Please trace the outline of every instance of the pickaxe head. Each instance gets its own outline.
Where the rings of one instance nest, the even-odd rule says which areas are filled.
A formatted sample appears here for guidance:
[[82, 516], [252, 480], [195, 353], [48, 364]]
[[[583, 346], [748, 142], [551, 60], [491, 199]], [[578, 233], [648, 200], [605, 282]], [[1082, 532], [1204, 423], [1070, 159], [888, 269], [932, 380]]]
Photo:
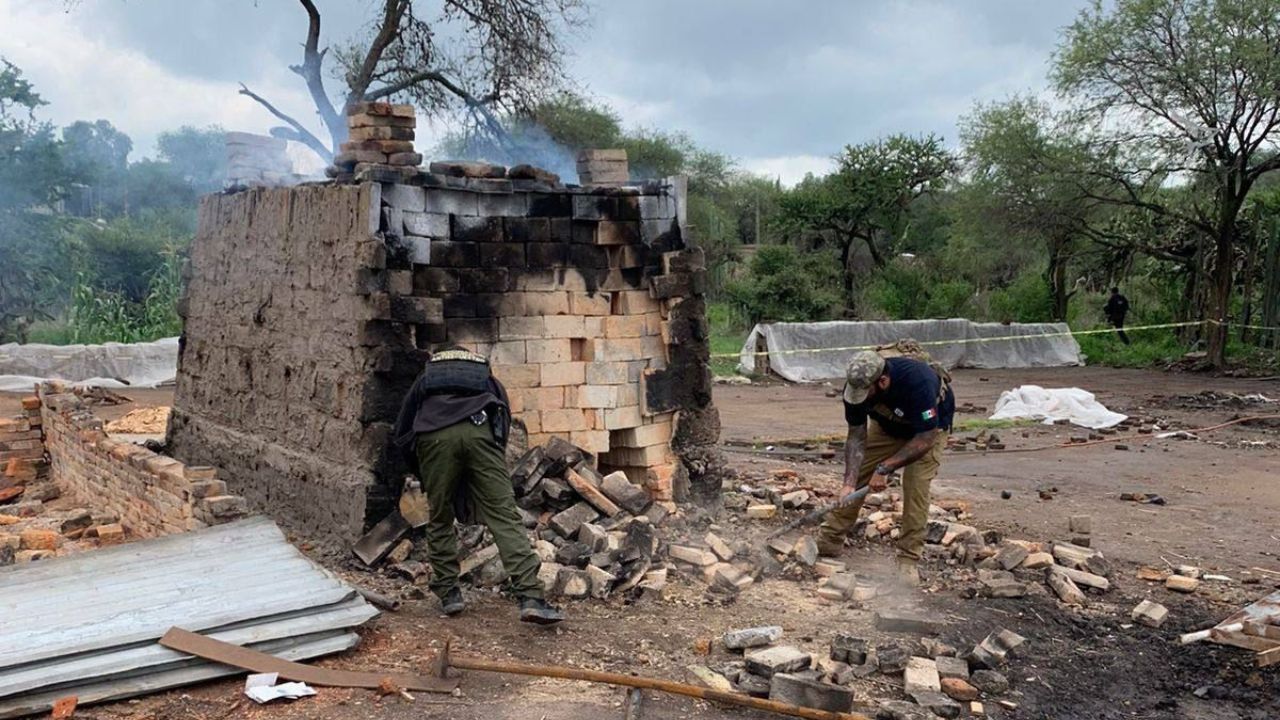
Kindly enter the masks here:
[[442, 649], [438, 652], [433, 665], [433, 674], [439, 678], [447, 678], [450, 665], [450, 660], [451, 638], [447, 638]]

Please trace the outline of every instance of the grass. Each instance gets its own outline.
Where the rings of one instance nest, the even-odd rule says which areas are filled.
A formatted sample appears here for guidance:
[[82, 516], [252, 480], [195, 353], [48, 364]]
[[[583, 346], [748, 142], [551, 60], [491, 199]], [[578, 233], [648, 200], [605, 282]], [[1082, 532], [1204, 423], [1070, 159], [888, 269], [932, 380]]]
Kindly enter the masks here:
[[1005, 429], [1019, 427], [1025, 427], [1040, 424], [1037, 420], [1028, 419], [1008, 420], [1001, 419], [997, 420], [982, 418], [957, 419], [954, 424], [953, 432], [966, 432], [987, 429]]
[[[713, 355], [711, 362], [712, 371], [714, 376], [729, 376], [737, 374], [736, 368], [738, 363], [737, 354], [740, 350], [745, 339], [745, 333], [741, 335], [733, 334], [717, 334], [713, 332], [710, 339], [710, 348]], [[732, 353], [735, 357], [714, 357], [716, 354]]]
[[1175, 337], [1172, 330], [1139, 331], [1128, 333], [1131, 343], [1126, 345], [1115, 334], [1078, 335], [1077, 339], [1088, 364], [1132, 368], [1143, 368], [1175, 361], [1183, 356], [1187, 350]]

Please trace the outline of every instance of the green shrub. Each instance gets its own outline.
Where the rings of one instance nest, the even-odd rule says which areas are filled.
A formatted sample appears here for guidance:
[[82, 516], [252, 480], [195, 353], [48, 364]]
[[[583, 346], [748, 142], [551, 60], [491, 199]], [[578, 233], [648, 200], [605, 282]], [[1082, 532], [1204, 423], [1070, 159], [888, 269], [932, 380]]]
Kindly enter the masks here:
[[72, 293], [72, 301], [67, 323], [70, 331], [67, 340], [73, 343], [95, 344], [107, 342], [143, 342], [180, 334], [183, 323], [176, 310], [182, 291], [181, 268], [182, 259], [176, 248], [165, 248], [159, 255], [160, 265], [148, 279], [145, 295], [141, 302], [131, 302], [124, 293], [95, 288], [82, 273]]
[[800, 253], [789, 245], [769, 245], [760, 247], [751, 261], [747, 275], [739, 280], [731, 281], [726, 288], [726, 293], [731, 302], [740, 309], [749, 323], [774, 321], [803, 322], [829, 319], [840, 300], [840, 263], [831, 252], [816, 252]]
[[896, 320], [923, 318], [928, 307], [930, 279], [926, 270], [914, 264], [895, 260], [879, 271], [877, 275], [868, 282], [863, 293], [863, 305], [870, 309], [878, 310], [889, 318]]
[[1048, 284], [1040, 273], [1025, 270], [1006, 287], [989, 291], [987, 300], [989, 319], [996, 322], [1050, 322], [1052, 318], [1052, 295]]

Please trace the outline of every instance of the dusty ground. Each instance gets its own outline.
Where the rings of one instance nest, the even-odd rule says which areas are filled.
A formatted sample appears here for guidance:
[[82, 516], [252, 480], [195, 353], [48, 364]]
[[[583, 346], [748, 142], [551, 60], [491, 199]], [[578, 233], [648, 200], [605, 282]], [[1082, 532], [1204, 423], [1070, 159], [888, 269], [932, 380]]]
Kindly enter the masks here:
[[[948, 452], [933, 496], [971, 500], [974, 526], [1029, 540], [1061, 539], [1070, 514], [1092, 514], [1095, 545], [1114, 561], [1113, 591], [1095, 597], [1087, 611], [1068, 611], [1039, 589], [1026, 599], [968, 599], [972, 586], [938, 567], [926, 568], [929, 591], [892, 594], [862, 606], [831, 606], [815, 598], [812, 581], [769, 580], [752, 586], [728, 606], [704, 595], [700, 581], [677, 579], [663, 599], [568, 603], [571, 620], [555, 631], [540, 630], [515, 623], [513, 604], [491, 593], [473, 593], [470, 612], [450, 621], [439, 617], [434, 600], [411, 602], [373, 623], [360, 650], [325, 662], [339, 667], [422, 669], [435, 646], [451, 635], [457, 652], [685, 679], [684, 666], [727, 660], [722, 650], [698, 656], [695, 643], [734, 627], [781, 623], [787, 641], [822, 656], [833, 633], [848, 630], [875, 640], [891, 639], [870, 628], [876, 606], [917, 605], [948, 621], [941, 638], [962, 648], [1003, 626], [1028, 638], [1009, 665], [1011, 711], [988, 702], [991, 717], [1071, 719], [1151, 718], [1273, 720], [1280, 715], [1280, 668], [1255, 670], [1246, 651], [1212, 645], [1177, 646], [1177, 634], [1211, 624], [1250, 600], [1272, 591], [1280, 576], [1251, 572], [1261, 583], [1240, 585], [1250, 567], [1280, 572], [1280, 448], [1280, 423], [1233, 426], [1195, 440], [1127, 440], [1132, 450], [1114, 450], [1114, 441], [1077, 448], [1018, 453]], [[250, 707], [232, 680], [84, 711], [84, 716], [108, 718], [543, 718], [553, 720], [622, 716], [623, 691], [608, 687], [472, 673], [465, 678], [461, 698], [421, 696], [413, 703], [364, 691], [330, 690], [288, 706]], [[1209, 389], [1280, 396], [1280, 383], [1149, 372], [1081, 368], [1052, 370], [957, 372], [959, 402], [991, 408], [999, 392], [1022, 383], [1085, 387], [1111, 408], [1157, 419], [1174, 428], [1201, 428], [1245, 415], [1280, 412], [1280, 404], [1199, 408], [1173, 397]], [[817, 488], [835, 485], [840, 465], [803, 451], [789, 455], [783, 440], [804, 440], [843, 432], [839, 402], [819, 387], [720, 387], [716, 387], [731, 463], [746, 479], [766, 476], [775, 468], [792, 467]], [[1206, 584], [1193, 596], [1177, 596], [1134, 577], [1138, 565], [1164, 567], [1166, 563], [1194, 563], [1237, 579], [1233, 584]], [[642, 718], [766, 717], [650, 693]], [[1073, 433], [1069, 429], [1032, 426], [997, 431], [1011, 450], [1057, 444]], [[847, 551], [845, 559], [859, 574], [881, 578], [892, 560], [888, 546], [862, 544]], [[1145, 596], [1170, 607], [1170, 620], [1158, 631], [1128, 624], [1128, 610]], [[718, 517], [719, 532], [728, 539], [759, 538], [770, 526], [725, 515]], [[897, 697], [900, 685], [876, 675], [856, 687], [863, 699]], [[1166, 506], [1138, 505], [1117, 498], [1128, 491], [1156, 492], [1168, 499]], [[340, 567], [350, 579], [391, 590], [392, 581]], [[168, 404], [166, 392], [130, 392], [141, 404]], [[1036, 490], [1057, 487], [1052, 500], [1041, 500]], [[133, 407], [120, 406], [101, 413], [115, 418]], [[9, 400], [0, 396], [0, 417], [9, 413]], [[1243, 445], [1270, 440], [1270, 448]]]

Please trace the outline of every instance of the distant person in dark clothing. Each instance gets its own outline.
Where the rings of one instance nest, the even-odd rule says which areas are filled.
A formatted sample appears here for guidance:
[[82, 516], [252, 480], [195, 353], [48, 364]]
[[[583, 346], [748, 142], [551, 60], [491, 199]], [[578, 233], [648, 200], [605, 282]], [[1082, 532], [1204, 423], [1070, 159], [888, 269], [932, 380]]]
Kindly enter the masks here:
[[1129, 302], [1125, 296], [1120, 293], [1119, 289], [1113, 287], [1108, 301], [1104, 308], [1104, 312], [1110, 323], [1116, 328], [1118, 336], [1124, 344], [1129, 345], [1130, 341], [1123, 329], [1126, 316], [1129, 310]]

